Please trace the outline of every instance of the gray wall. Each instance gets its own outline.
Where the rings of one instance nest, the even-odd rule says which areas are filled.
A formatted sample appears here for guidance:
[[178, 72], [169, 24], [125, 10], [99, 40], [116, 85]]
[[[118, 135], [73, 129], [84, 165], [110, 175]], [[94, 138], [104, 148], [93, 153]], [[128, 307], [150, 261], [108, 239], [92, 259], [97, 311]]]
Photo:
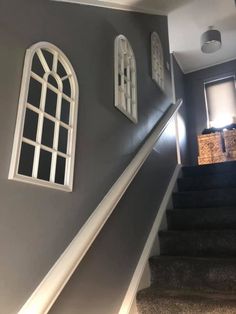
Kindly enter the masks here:
[[188, 129], [188, 140], [190, 151], [190, 160], [193, 165], [197, 163], [198, 150], [197, 143], [197, 135], [201, 133], [207, 126], [207, 120], [205, 100], [204, 93], [204, 82], [210, 81], [216, 79], [223, 78], [230, 75], [236, 75], [236, 60], [224, 63], [201, 70], [185, 75], [185, 81], [186, 93], [188, 108], [188, 120], [189, 124]]
[[[42, 279], [82, 226], [105, 194], [130, 161], [150, 131], [171, 103], [171, 94], [170, 73], [166, 70], [166, 95], [157, 87], [150, 77], [150, 31], [157, 30], [164, 45], [165, 61], [169, 61], [168, 33], [166, 17], [146, 15], [42, 0], [1, 1], [0, 8], [1, 27], [0, 32], [1, 47], [0, 54], [0, 66], [1, 70], [0, 87], [1, 100], [0, 113], [1, 132], [0, 137], [1, 152], [0, 171], [0, 243], [1, 251], [0, 274], [0, 295], [1, 313], [16, 313]], [[74, 192], [68, 193], [7, 180], [11, 154], [24, 56], [27, 48], [38, 41], [48, 41], [58, 46], [69, 58], [78, 76], [80, 91], [80, 96]], [[173, 132], [168, 131], [163, 136], [162, 141], [128, 191], [83, 262], [79, 270], [72, 279], [52, 313], [78, 313], [77, 302], [81, 305], [81, 313], [116, 313], [126, 289], [151, 225], [157, 207], [176, 163]], [[135, 53], [138, 69], [138, 92], [139, 124], [133, 124], [113, 106], [113, 46], [115, 36], [121, 33], [128, 37]]]
[[172, 54], [173, 70], [174, 80], [175, 96], [176, 100], [182, 98], [183, 102], [183, 103], [178, 113], [178, 118], [179, 140], [180, 148], [181, 162], [184, 166], [185, 165], [189, 164], [189, 154], [188, 150], [187, 131], [187, 121], [188, 123], [187, 116], [187, 105], [185, 93], [185, 85], [184, 74], [179, 66], [173, 53]]

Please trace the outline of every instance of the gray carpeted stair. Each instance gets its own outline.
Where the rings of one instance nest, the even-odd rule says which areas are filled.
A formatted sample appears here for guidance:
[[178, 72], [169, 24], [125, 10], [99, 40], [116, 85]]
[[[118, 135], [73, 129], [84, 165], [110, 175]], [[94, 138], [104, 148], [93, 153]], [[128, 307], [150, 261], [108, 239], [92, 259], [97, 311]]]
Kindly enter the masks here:
[[175, 255], [194, 256], [198, 257], [209, 256], [221, 256], [219, 257], [236, 256], [236, 230], [193, 230], [175, 231], [169, 230], [167, 231], [161, 231], [159, 234], [161, 254], [164, 255]]
[[199, 290], [209, 292], [219, 293], [223, 290], [230, 294], [236, 294], [236, 258], [197, 258], [182, 256], [161, 256], [157, 257], [152, 257], [150, 260], [151, 276], [153, 285], [157, 284], [159, 289], [167, 290], [190, 289]]
[[236, 206], [236, 188], [224, 188], [220, 189], [216, 189], [197, 191], [188, 191], [173, 193], [173, 200], [174, 208], [194, 208], [213, 207], [232, 206]]
[[199, 313], [230, 314], [236, 314], [236, 178], [236, 162], [225, 163], [205, 166], [183, 167], [182, 171], [183, 177], [178, 182], [179, 192], [173, 194], [174, 209], [167, 211], [168, 230], [159, 232], [160, 250], [160, 256], [150, 257], [151, 281], [151, 286], [137, 293], [137, 305], [139, 313], [146, 314], [195, 314]]
[[149, 288], [141, 291], [137, 294], [137, 299], [138, 309], [139, 313], [146, 314], [214, 314], [236, 314], [236, 299], [229, 297], [225, 295], [211, 294], [192, 293], [191, 291], [165, 291], [159, 290], [154, 287]]
[[236, 181], [235, 179], [236, 175], [236, 171], [233, 171], [230, 176], [228, 174], [228, 176], [223, 173], [217, 174], [212, 174], [204, 176], [183, 177], [178, 179], [178, 189], [181, 193], [181, 191], [202, 190], [213, 189], [233, 187], [236, 188]]
[[206, 176], [207, 175], [215, 174], [219, 174], [223, 173], [227, 175], [231, 175], [231, 173], [236, 172], [236, 162], [234, 161], [230, 162], [222, 163], [206, 165], [199, 166], [195, 166], [183, 167], [182, 170], [183, 177]]
[[186, 230], [201, 229], [205, 230], [214, 229], [212, 230], [221, 229], [236, 229], [236, 205], [235, 207], [205, 208], [184, 209], [172, 210], [167, 210], [167, 217], [168, 225], [170, 230]]

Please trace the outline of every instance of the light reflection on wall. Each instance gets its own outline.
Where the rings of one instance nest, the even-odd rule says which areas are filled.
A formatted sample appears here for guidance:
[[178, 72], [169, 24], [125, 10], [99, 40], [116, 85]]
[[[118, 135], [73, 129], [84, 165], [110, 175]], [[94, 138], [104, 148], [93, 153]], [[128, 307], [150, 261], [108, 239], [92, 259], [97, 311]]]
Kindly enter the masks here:
[[176, 122], [174, 118], [170, 121], [170, 123], [169, 124], [157, 142], [154, 147], [154, 150], [159, 153], [160, 153], [160, 147], [162, 147], [162, 143], [172, 141], [176, 139]]
[[180, 114], [177, 114], [177, 119], [178, 129], [178, 133], [179, 141], [180, 145], [185, 143], [186, 141], [186, 128], [184, 120]]

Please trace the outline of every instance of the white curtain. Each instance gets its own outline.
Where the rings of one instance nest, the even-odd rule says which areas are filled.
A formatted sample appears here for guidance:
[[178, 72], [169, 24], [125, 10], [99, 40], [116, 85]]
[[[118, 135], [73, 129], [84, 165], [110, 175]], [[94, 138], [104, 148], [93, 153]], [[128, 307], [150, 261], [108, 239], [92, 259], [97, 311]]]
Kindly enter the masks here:
[[236, 105], [235, 88], [235, 84], [234, 77], [230, 77], [223, 80], [213, 82], [205, 84], [206, 97], [209, 117], [210, 127], [222, 127], [226, 125], [231, 123], [236, 122]]

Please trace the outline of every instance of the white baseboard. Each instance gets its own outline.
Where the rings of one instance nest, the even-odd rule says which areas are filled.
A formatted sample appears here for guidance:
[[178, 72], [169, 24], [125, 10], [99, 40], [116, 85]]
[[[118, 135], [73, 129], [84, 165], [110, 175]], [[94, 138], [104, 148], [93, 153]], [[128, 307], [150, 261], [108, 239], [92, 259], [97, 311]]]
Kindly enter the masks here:
[[150, 256], [151, 251], [161, 224], [164, 215], [175, 185], [181, 168], [181, 165], [178, 164], [175, 169], [164, 196], [160, 206], [156, 217], [154, 222], [150, 233], [146, 242], [138, 263], [129, 286], [124, 299], [121, 307], [118, 314], [129, 314], [132, 306], [134, 302], [135, 298], [142, 276], [146, 265]]

